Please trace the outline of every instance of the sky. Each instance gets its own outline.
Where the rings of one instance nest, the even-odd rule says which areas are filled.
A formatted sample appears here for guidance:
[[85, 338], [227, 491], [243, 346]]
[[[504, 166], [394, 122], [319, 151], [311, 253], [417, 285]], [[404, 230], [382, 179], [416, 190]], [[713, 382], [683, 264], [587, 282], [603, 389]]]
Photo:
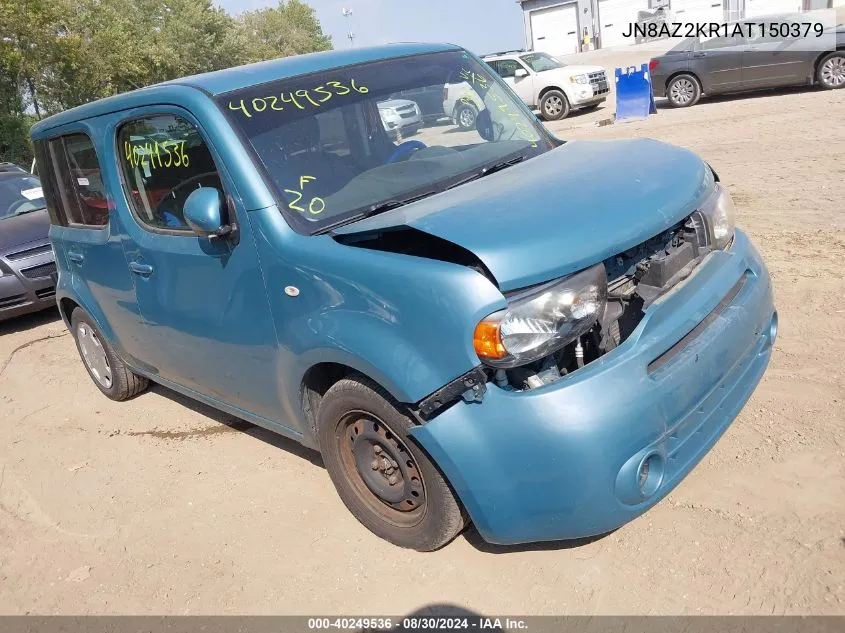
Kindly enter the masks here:
[[[343, 7], [352, 8], [351, 25], [355, 36], [355, 46], [366, 46], [401, 41], [452, 43], [460, 45], [478, 54], [484, 54], [523, 47], [522, 11], [516, 0], [306, 0], [315, 10], [324, 33], [332, 36], [334, 47], [339, 50], [348, 47], [346, 19], [342, 14]], [[234, 15], [243, 11], [277, 5], [279, 0], [217, 0], [218, 4]]]

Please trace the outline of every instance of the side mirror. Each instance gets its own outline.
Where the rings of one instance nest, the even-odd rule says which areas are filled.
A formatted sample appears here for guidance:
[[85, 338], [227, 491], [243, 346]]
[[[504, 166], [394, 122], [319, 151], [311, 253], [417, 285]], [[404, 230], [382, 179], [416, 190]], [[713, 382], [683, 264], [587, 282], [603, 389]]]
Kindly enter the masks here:
[[517, 79], [528, 77], [529, 74], [528, 71], [523, 68], [517, 68], [514, 73], [514, 77]]
[[202, 237], [224, 237], [233, 233], [235, 226], [223, 224], [221, 194], [216, 188], [208, 187], [200, 187], [192, 192], [185, 201], [183, 208], [183, 214], [186, 222], [195, 233]]

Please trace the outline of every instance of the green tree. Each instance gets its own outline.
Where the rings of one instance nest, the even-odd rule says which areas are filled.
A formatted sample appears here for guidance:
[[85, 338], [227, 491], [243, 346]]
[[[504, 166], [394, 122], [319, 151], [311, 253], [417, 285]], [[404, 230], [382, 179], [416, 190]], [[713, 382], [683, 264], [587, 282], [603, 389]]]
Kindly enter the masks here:
[[36, 118], [121, 92], [185, 76], [267, 59], [330, 49], [331, 41], [323, 32], [312, 8], [300, 0], [281, 1], [276, 8], [247, 12], [235, 19], [213, 4], [213, 0], [0, 0], [0, 146], [6, 159], [30, 151], [21, 149], [21, 129], [28, 129], [32, 113]]
[[331, 38], [323, 33], [319, 22], [316, 17], [314, 9], [300, 0], [289, 0], [281, 3], [276, 7], [244, 12], [238, 19], [247, 43], [250, 60], [256, 61], [332, 49]]

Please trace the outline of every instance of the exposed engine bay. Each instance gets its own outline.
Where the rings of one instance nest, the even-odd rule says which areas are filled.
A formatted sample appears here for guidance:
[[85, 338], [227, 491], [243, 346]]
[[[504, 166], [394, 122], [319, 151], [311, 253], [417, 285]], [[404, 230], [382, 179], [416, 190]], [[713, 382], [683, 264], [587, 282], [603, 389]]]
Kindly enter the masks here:
[[608, 280], [606, 307], [594, 326], [585, 334], [545, 358], [514, 368], [493, 370], [493, 380], [501, 388], [517, 390], [533, 389], [554, 382], [579, 369], [614, 349], [628, 338], [643, 318], [645, 311], [652, 303], [690, 275], [701, 261], [711, 251], [703, 218], [696, 212], [668, 230], [603, 262]]
[[[650, 305], [690, 275], [706, 255], [712, 250], [704, 217], [698, 211], [656, 236], [603, 261], [607, 282], [606, 302], [603, 310], [588, 331], [552, 353], [538, 360], [510, 368], [499, 368], [483, 365], [477, 367], [418, 403], [420, 414], [425, 420], [461, 398], [466, 400], [481, 399], [486, 389], [485, 383], [492, 381], [500, 388], [519, 391], [535, 389], [559, 380], [606, 354], [624, 342], [636, 328]], [[409, 227], [366, 234], [334, 236], [337, 241], [350, 246], [439, 259], [472, 268], [496, 284], [493, 275], [473, 253], [449, 241]], [[508, 299], [523, 290], [504, 294]]]

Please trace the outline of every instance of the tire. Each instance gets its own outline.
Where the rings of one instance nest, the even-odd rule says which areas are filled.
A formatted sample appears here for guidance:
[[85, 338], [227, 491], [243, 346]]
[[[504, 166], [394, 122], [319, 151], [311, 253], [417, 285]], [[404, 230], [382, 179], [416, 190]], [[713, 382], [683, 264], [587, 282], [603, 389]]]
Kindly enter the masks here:
[[394, 400], [376, 384], [361, 376], [354, 376], [337, 381], [326, 393], [320, 403], [317, 418], [317, 435], [324, 463], [341, 499], [353, 515], [374, 534], [398, 546], [423, 551], [431, 551], [440, 548], [456, 537], [465, 527], [465, 517], [459, 502], [441, 473], [424, 452], [409, 436], [408, 431], [414, 423], [397, 408]]
[[570, 112], [570, 105], [565, 94], [558, 90], [550, 90], [543, 95], [540, 101], [540, 111], [544, 120], [549, 121], [554, 121], [566, 118]]
[[71, 316], [71, 329], [82, 361], [90, 377], [103, 394], [114, 401], [124, 401], [144, 391], [149, 386], [149, 380], [132, 372], [116, 354], [110, 344], [101, 333], [90, 317], [80, 308], [75, 308]]
[[476, 108], [470, 105], [460, 105], [455, 112], [455, 121], [459, 128], [463, 130], [468, 130], [475, 129], [477, 116], [478, 112]]
[[821, 86], [826, 89], [840, 89], [845, 88], [845, 51], [837, 51], [827, 55], [819, 62], [816, 74], [816, 79]]
[[671, 79], [667, 86], [666, 91], [666, 95], [671, 105], [677, 108], [694, 106], [699, 100], [701, 95], [701, 87], [699, 81], [694, 75], [688, 74], [681, 74]]

